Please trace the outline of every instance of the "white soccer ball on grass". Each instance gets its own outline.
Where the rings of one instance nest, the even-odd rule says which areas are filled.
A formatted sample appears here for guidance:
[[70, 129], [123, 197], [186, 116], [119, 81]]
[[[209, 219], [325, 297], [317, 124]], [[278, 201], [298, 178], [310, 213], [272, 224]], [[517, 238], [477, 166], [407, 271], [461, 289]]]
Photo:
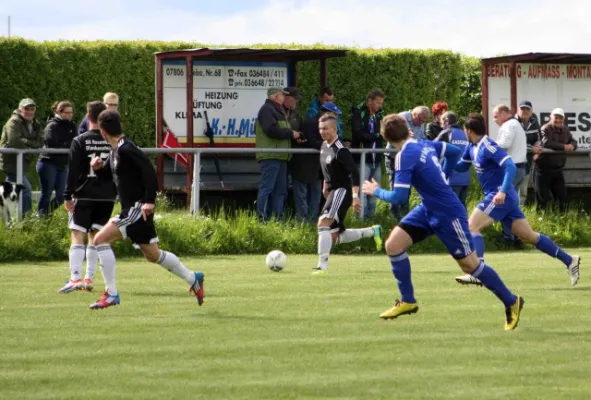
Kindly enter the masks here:
[[281, 271], [285, 268], [287, 259], [285, 253], [279, 250], [270, 251], [266, 257], [266, 264], [268, 268], [272, 271], [277, 272]]

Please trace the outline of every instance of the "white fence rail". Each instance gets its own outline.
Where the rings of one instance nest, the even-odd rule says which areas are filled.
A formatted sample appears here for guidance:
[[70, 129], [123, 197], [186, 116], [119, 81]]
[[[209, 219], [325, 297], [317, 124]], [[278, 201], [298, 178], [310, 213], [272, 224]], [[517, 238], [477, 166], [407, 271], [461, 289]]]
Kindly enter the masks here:
[[[200, 181], [201, 159], [201, 154], [245, 154], [268, 153], [316, 154], [320, 151], [313, 149], [289, 149], [235, 148], [186, 148], [176, 149], [168, 148], [164, 149], [160, 148], [142, 148], [141, 150], [147, 154], [164, 154], [175, 153], [194, 154], [194, 160], [193, 175], [191, 190], [191, 198], [190, 211], [195, 216], [199, 216], [200, 204]], [[17, 171], [16, 182], [22, 184], [24, 175], [23, 164], [24, 154], [38, 154], [42, 153], [53, 154], [68, 154], [69, 150], [65, 149], [22, 149], [0, 148], [0, 154], [16, 154], [17, 158]], [[368, 153], [395, 153], [395, 149], [350, 149], [351, 153], [360, 154], [360, 174], [361, 180], [365, 175], [365, 161]], [[589, 156], [591, 153], [591, 149], [580, 149], [576, 151], [567, 153], [568, 156]], [[20, 199], [17, 214], [17, 221], [22, 220], [22, 195]], [[360, 194], [361, 211], [359, 216], [363, 217], [364, 210], [365, 196]], [[543, 149], [543, 153], [564, 153], [551, 150]]]

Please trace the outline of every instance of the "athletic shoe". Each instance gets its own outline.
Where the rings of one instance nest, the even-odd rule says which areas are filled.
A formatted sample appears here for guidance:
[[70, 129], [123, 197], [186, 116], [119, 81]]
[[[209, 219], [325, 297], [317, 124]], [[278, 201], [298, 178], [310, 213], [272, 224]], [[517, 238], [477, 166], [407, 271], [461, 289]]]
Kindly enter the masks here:
[[323, 275], [328, 274], [328, 270], [327, 269], [323, 269], [319, 267], [315, 267], [317, 268], [313, 268], [313, 270], [312, 274], [315, 275]]
[[194, 274], [195, 278], [195, 282], [194, 283], [191, 287], [190, 289], [190, 293], [194, 294], [200, 307], [203, 304], [204, 300], [204, 274], [201, 272], [195, 272]]
[[81, 290], [83, 288], [83, 284], [82, 280], [69, 280], [68, 282], [67, 280], [65, 286], [58, 290], [58, 293], [69, 293], [77, 290]]
[[374, 229], [374, 234], [373, 238], [376, 245], [376, 250], [379, 251], [382, 249], [383, 243], [381, 236], [382, 234], [382, 229], [381, 225], [375, 225], [371, 227]]
[[580, 274], [579, 272], [580, 260], [580, 256], [576, 255], [572, 256], [572, 260], [570, 265], [566, 268], [570, 276], [572, 286], [576, 285], [579, 279]]
[[515, 303], [511, 306], [505, 308], [506, 315], [505, 330], [512, 330], [516, 328], [518, 324], [520, 316], [521, 311], [525, 302], [524, 298], [517, 296]]
[[114, 295], [109, 295], [107, 291], [105, 291], [101, 297], [94, 303], [90, 305], [90, 309], [102, 309], [107, 308], [111, 306], [119, 305], [120, 303], [120, 298], [118, 294]]
[[90, 292], [93, 290], [93, 280], [89, 278], [85, 278], [84, 280], [82, 289], [87, 291]]
[[482, 282], [478, 279], [469, 274], [464, 274], [466, 275], [459, 276], [455, 278], [458, 283], [465, 285], [470, 285], [470, 284], [479, 286], [483, 286]]
[[417, 303], [407, 303], [396, 300], [396, 304], [388, 310], [380, 314], [380, 318], [387, 320], [388, 319], [394, 319], [402, 315], [409, 315], [418, 312], [419, 307], [418, 307]]

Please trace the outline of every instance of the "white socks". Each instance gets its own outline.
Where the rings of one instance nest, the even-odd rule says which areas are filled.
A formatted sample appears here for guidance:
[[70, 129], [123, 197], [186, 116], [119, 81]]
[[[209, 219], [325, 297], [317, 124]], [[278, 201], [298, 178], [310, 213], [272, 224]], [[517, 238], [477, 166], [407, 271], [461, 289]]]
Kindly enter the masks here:
[[348, 229], [343, 232], [339, 234], [337, 241], [340, 244], [344, 243], [348, 243], [360, 240], [362, 238], [374, 237], [374, 229], [370, 227], [371, 228], [355, 229]]
[[71, 272], [70, 280], [73, 281], [80, 280], [82, 273], [82, 266], [85, 254], [85, 245], [72, 245], [69, 252], [69, 256], [70, 274]]
[[89, 244], [86, 248], [86, 260], [87, 266], [86, 270], [85, 279], [94, 279], [95, 274], [96, 272], [96, 268], [98, 260], [98, 254], [94, 245]]
[[330, 252], [332, 245], [332, 235], [330, 231], [330, 227], [318, 227], [318, 256], [319, 254], [318, 268], [325, 270], [328, 268], [328, 260]]
[[114, 253], [111, 248], [108, 244], [96, 246], [97, 253], [101, 263], [101, 269], [105, 283], [107, 291], [109, 295], [117, 295], [116, 280], [116, 262]]
[[170, 272], [185, 280], [189, 285], [193, 285], [195, 281], [195, 277], [194, 273], [185, 267], [180, 260], [175, 254], [165, 251], [161, 250], [160, 256], [157, 263]]

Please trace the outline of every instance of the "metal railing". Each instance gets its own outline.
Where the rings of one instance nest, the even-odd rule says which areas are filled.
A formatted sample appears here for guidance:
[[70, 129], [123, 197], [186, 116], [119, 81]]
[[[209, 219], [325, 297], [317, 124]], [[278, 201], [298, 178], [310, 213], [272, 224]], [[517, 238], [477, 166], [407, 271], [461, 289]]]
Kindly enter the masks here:
[[[145, 154], [168, 154], [173, 153], [194, 154], [194, 164], [192, 176], [191, 198], [190, 211], [195, 216], [199, 216], [200, 204], [200, 186], [201, 154], [245, 154], [268, 153], [317, 154], [321, 153], [314, 149], [288, 149], [234, 148], [180, 148], [176, 149], [168, 148], [140, 148]], [[51, 154], [69, 154], [69, 149], [22, 149], [0, 148], [0, 154], [16, 154], [17, 158], [16, 163], [17, 170], [16, 179], [17, 183], [22, 184], [24, 175], [23, 166], [24, 154], [38, 154], [42, 153]], [[396, 153], [396, 149], [348, 149], [354, 154], [360, 154], [360, 178], [362, 181], [366, 171], [366, 158], [368, 153]], [[565, 153], [570, 156], [589, 156], [591, 153], [591, 149], [580, 149], [576, 151]], [[17, 221], [22, 220], [22, 196], [20, 196], [17, 211]], [[360, 217], [364, 216], [365, 195], [360, 192], [360, 204], [361, 206]], [[566, 152], [544, 149], [542, 153], [550, 153], [557, 154]]]

